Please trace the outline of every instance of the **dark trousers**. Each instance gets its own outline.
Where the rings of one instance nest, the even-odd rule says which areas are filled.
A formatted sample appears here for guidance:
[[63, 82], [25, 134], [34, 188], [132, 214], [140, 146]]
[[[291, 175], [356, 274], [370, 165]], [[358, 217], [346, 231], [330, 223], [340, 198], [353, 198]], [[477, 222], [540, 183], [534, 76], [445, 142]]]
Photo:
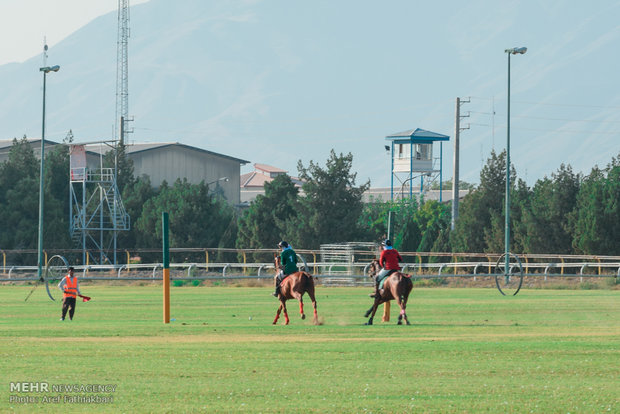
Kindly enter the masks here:
[[74, 315], [76, 304], [76, 298], [72, 297], [64, 297], [63, 299], [62, 312], [62, 319], [65, 319], [66, 313], [67, 315], [67, 311], [69, 311], [69, 317], [72, 321]]

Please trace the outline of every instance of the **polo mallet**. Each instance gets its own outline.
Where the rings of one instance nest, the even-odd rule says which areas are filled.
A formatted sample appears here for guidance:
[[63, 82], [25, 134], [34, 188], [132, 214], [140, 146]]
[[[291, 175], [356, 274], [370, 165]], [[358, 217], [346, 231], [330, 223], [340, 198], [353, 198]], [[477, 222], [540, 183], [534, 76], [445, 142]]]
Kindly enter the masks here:
[[26, 302], [29, 298], [40, 284], [43, 282], [43, 278], [40, 278], [35, 285], [31, 290], [25, 299]]
[[44, 276], [44, 280], [46, 288], [47, 293], [51, 300], [55, 301], [56, 290], [56, 286], [64, 276], [65, 273], [69, 266], [68, 262], [63, 256], [59, 255], [53, 255], [49, 260], [46, 267]]

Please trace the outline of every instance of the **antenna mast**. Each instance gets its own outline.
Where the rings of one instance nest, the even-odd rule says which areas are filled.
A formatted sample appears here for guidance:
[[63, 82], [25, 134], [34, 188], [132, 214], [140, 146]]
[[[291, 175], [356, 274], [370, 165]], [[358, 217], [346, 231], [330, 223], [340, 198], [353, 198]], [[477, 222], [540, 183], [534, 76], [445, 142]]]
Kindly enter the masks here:
[[118, 0], [118, 26], [117, 49], [117, 69], [116, 92], [115, 134], [115, 139], [120, 141], [121, 146], [125, 144], [128, 133], [134, 132], [127, 127], [127, 122], [132, 121], [128, 116], [128, 40], [130, 35], [129, 24], [129, 0]]

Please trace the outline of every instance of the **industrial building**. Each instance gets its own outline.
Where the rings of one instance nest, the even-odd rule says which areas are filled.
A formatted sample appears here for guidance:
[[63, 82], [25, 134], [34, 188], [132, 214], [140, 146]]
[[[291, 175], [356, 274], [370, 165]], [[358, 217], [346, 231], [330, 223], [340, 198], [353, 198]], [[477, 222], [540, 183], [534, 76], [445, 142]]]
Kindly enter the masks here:
[[[238, 205], [240, 201], [240, 167], [250, 162], [244, 160], [176, 142], [165, 143], [142, 143], [130, 144], [126, 146], [127, 157], [134, 162], [134, 173], [135, 177], [144, 175], [148, 176], [153, 186], [158, 187], [164, 180], [171, 185], [178, 179], [186, 178], [190, 183], [197, 184], [203, 181], [210, 185], [212, 190], [216, 185], [221, 189], [226, 200], [232, 205]], [[101, 156], [113, 148], [109, 145], [102, 143], [85, 145], [87, 165], [88, 169], [98, 169], [101, 165]], [[0, 140], [0, 163], [7, 160], [13, 140]], [[27, 140], [33, 149], [35, 156], [39, 159], [41, 138], [28, 138]], [[62, 144], [45, 139], [45, 150], [46, 154], [56, 146]]]
[[[248, 161], [176, 142], [168, 142], [166, 143], [138, 143], [126, 145], [126, 155], [133, 161], [135, 177], [147, 175], [154, 187], [159, 187], [164, 180], [171, 186], [177, 179], [187, 179], [188, 183], [197, 184], [203, 181], [213, 187], [217, 186], [223, 190], [224, 197], [230, 204], [235, 205], [240, 204], [240, 167], [250, 162]], [[91, 144], [85, 146], [87, 153], [87, 162], [89, 167], [98, 165], [100, 154], [110, 151], [110, 147], [100, 144]]]

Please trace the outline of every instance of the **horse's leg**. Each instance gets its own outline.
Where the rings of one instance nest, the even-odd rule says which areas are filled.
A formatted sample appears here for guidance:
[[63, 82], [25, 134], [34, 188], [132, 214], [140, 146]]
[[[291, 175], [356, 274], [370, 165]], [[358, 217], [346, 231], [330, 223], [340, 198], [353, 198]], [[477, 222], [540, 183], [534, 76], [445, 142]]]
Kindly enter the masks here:
[[373, 319], [380, 303], [380, 299], [379, 298], [375, 298], [375, 303], [374, 301], [373, 305], [370, 310], [366, 312], [366, 316], [368, 316], [370, 313], [370, 317], [369, 320], [364, 324], [367, 325], [373, 325]]
[[[373, 308], [374, 309], [376, 313], [376, 310], [375, 306], [377, 306], [378, 308], [379, 304], [378, 301], [380, 300], [380, 296], [376, 297], [375, 297], [374, 301], [370, 308], [365, 312], [364, 317], [368, 317], [372, 314], [374, 316]], [[371, 323], [369, 324], [372, 324], [372, 320]]]
[[290, 321], [287, 310], [285, 303], [284, 306], [283, 310], [284, 314], [285, 320], [285, 325], [288, 325]]
[[305, 316], [303, 308], [303, 296], [300, 296], [299, 299], [299, 307], [302, 321], [303, 320], [305, 319]]
[[313, 309], [313, 324], [317, 325], [318, 324], [317, 305], [315, 295], [315, 291], [313, 281], [308, 288], [307, 291], [312, 303]]
[[402, 306], [402, 315], [407, 325], [410, 325], [410, 323], [406, 314], [406, 306], [408, 299], [409, 292], [405, 295], [403, 295]]
[[406, 313], [406, 310], [407, 296], [398, 294], [397, 296], [396, 294], [396, 300], [400, 308], [400, 313], [398, 319], [398, 325], [402, 325], [402, 319], [403, 321], [403, 318], [407, 325], [410, 325], [410, 321], [409, 323]]
[[276, 324], [279, 318], [283, 307], [282, 302], [278, 308], [275, 318], [273, 322], [274, 326]]
[[316, 297], [314, 294], [314, 281], [312, 280], [312, 276], [308, 276], [310, 279], [306, 288], [306, 291], [312, 302], [312, 308], [313, 312], [312, 317], [312, 322], [315, 326], [319, 324], [319, 318], [316, 311]]

